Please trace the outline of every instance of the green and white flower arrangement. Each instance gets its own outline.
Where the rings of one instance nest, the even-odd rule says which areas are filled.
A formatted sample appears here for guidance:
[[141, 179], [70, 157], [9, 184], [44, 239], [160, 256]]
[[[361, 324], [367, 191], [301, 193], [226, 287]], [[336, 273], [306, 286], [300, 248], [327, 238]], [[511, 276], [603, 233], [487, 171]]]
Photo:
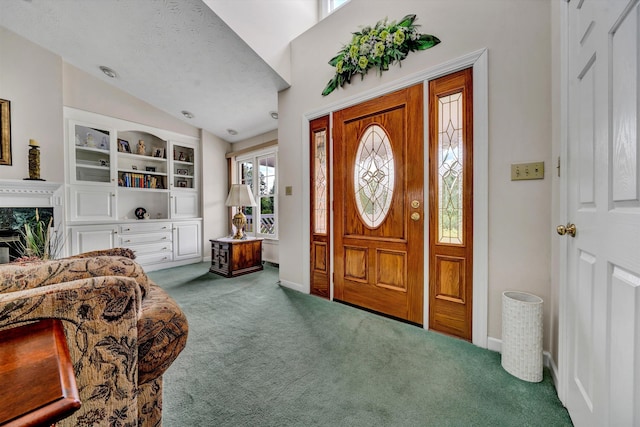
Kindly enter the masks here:
[[364, 27], [361, 31], [353, 33], [352, 41], [347, 45], [333, 58], [328, 63], [337, 69], [335, 76], [330, 80], [322, 93], [324, 97], [336, 89], [351, 81], [352, 75], [361, 74], [361, 79], [372, 68], [377, 68], [380, 73], [389, 69], [390, 65], [405, 59], [409, 52], [428, 49], [440, 43], [439, 39], [432, 35], [420, 34], [416, 28], [420, 25], [415, 25], [416, 15], [406, 15], [399, 23], [394, 22], [388, 23], [386, 19], [377, 23], [372, 27]]

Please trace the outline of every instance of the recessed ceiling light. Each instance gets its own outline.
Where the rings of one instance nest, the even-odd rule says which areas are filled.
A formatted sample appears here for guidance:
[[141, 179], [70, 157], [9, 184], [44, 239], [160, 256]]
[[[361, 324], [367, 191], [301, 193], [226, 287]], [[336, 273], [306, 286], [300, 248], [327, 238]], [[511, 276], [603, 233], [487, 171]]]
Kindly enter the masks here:
[[227, 129], [227, 131], [230, 135], [234, 136], [238, 134], [238, 132], [236, 130], [232, 129]]
[[272, 118], [277, 120], [278, 118], [278, 112], [276, 111], [272, 111], [269, 113]]
[[100, 66], [99, 69], [107, 76], [111, 78], [116, 78], [118, 75], [115, 70], [111, 69], [110, 67], [104, 66]]
[[184, 110], [180, 112], [183, 114], [182, 115], [188, 119], [190, 119], [194, 118], [194, 116], [191, 112]]

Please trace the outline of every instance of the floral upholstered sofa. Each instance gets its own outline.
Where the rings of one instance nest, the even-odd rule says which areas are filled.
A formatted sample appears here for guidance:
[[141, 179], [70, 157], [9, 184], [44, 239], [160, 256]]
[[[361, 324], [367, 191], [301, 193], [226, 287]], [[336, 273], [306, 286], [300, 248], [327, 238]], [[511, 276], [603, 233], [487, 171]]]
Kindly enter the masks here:
[[68, 418], [58, 422], [57, 426], [160, 426], [162, 422], [162, 375], [186, 345], [188, 326], [184, 313], [165, 291], [151, 281], [135, 261], [133, 253], [126, 249], [98, 251], [59, 260], [11, 263], [0, 265], [0, 329], [15, 327], [28, 322], [46, 318], [62, 319], [82, 406]]

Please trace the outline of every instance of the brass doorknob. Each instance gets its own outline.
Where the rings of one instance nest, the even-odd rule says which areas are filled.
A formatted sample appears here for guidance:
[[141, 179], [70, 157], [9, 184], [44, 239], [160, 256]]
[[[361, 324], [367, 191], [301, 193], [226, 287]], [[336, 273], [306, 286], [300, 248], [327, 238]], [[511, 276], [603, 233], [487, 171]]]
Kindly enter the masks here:
[[420, 218], [420, 214], [416, 212], [415, 212], [411, 214], [411, 219], [414, 221], [418, 221]]
[[567, 234], [572, 237], [575, 237], [576, 233], [576, 228], [575, 224], [569, 223], [566, 226], [562, 225], [556, 226], [556, 230], [559, 235], [563, 235]]

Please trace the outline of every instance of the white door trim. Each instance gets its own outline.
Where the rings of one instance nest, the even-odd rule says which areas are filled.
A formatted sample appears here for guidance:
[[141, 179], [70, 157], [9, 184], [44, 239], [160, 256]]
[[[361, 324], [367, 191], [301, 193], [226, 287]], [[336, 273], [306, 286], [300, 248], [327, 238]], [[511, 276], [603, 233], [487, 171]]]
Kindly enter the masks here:
[[[487, 348], [488, 338], [488, 116], [488, 50], [485, 48], [407, 76], [376, 88], [325, 106], [323, 108], [302, 114], [301, 121], [301, 141], [306, 141], [302, 145], [302, 193], [303, 205], [302, 210], [303, 224], [310, 224], [310, 153], [308, 141], [309, 133], [309, 121], [342, 109], [421, 82], [427, 86], [429, 80], [473, 66], [474, 145], [474, 238], [473, 289], [473, 324], [472, 343], [480, 347]], [[303, 285], [294, 288], [309, 293], [310, 273], [310, 252], [303, 251]], [[425, 255], [424, 327], [428, 329], [428, 256]], [[424, 108], [424, 141], [428, 141], [428, 110]], [[425, 189], [428, 189], [428, 150], [425, 150]], [[310, 241], [309, 227], [303, 227], [302, 239], [306, 242]], [[428, 239], [425, 239], [424, 253], [428, 255]], [[428, 88], [425, 88], [425, 100], [428, 100]], [[329, 195], [333, 203], [333, 188]], [[428, 232], [428, 224], [425, 220], [425, 232]], [[331, 294], [333, 297], [333, 283], [331, 283]], [[329, 233], [332, 237], [333, 222]], [[332, 142], [332, 131], [330, 137]]]
[[[561, 2], [560, 9], [560, 109], [560, 143], [559, 152], [560, 156], [559, 203], [559, 224], [564, 224], [568, 219], [568, 175], [567, 171], [568, 135], [568, 92], [569, 88], [568, 65], [568, 15], [569, 1]], [[566, 396], [569, 379], [567, 349], [569, 344], [567, 330], [568, 319], [567, 310], [567, 270], [568, 240], [561, 238], [559, 244], [559, 256], [558, 281], [559, 285], [558, 304], [558, 347], [557, 378], [556, 387], [559, 399], [566, 406]]]

